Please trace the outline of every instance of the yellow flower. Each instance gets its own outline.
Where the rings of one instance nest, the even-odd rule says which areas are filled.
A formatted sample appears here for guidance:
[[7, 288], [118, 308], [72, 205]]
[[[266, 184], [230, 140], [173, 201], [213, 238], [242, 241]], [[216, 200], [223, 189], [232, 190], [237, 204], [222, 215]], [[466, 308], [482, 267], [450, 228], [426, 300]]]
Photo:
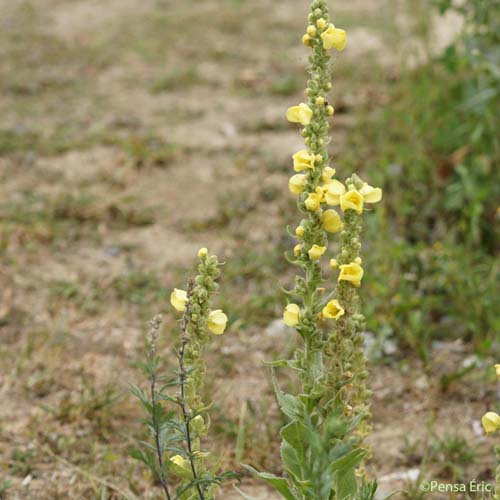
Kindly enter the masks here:
[[328, 302], [324, 308], [323, 307], [322, 313], [325, 318], [338, 320], [337, 319], [344, 315], [345, 311], [338, 301], [335, 299]]
[[207, 321], [207, 325], [209, 330], [216, 335], [220, 335], [224, 333], [228, 319], [226, 315], [220, 310], [215, 310], [210, 312]]
[[300, 238], [303, 237], [304, 233], [304, 228], [302, 226], [298, 226], [295, 230], [295, 232], [296, 236]]
[[500, 379], [500, 364], [495, 364], [494, 367], [495, 368], [497, 377]]
[[364, 273], [363, 268], [358, 264], [352, 261], [351, 263], [339, 266], [340, 272], [338, 279], [339, 282], [343, 280], [352, 282], [352, 285], [359, 286]]
[[316, 23], [317, 27], [321, 29], [325, 28], [326, 24], [327, 24], [324, 18], [321, 18], [316, 21]]
[[203, 259], [201, 258], [205, 258], [208, 254], [208, 249], [204, 247], [202, 248], [200, 248], [198, 252], [198, 258]]
[[286, 113], [286, 117], [290, 122], [295, 123], [299, 123], [305, 126], [309, 124], [311, 120], [313, 113], [307, 104], [301, 103], [297, 106], [289, 107]]
[[303, 45], [308, 46], [309, 46], [310, 41], [310, 37], [307, 33], [303, 35], [302, 40]]
[[363, 211], [363, 205], [364, 199], [362, 195], [355, 189], [353, 189], [343, 194], [340, 198], [340, 204], [342, 211], [346, 212], [345, 211], [350, 209], [355, 211], [356, 213], [361, 214]]
[[316, 260], [320, 259], [323, 254], [324, 254], [326, 250], [326, 246], [321, 246], [314, 244], [308, 252], [309, 256], [312, 260]]
[[192, 472], [189, 460], [188, 460], [183, 457], [179, 455], [174, 456], [169, 459], [172, 463], [172, 468], [175, 473], [179, 476], [186, 479], [192, 477]]
[[297, 257], [301, 254], [302, 249], [302, 245], [300, 244], [296, 244], [293, 250], [294, 255]]
[[339, 51], [341, 51], [345, 48], [347, 40], [347, 35], [345, 31], [341, 29], [337, 29], [333, 24], [329, 24], [328, 28], [323, 32], [320, 36], [323, 42], [323, 49], [328, 50], [334, 48]]
[[336, 174], [336, 170], [328, 166], [323, 169], [322, 176], [322, 180], [325, 184], [329, 184], [332, 180], [332, 177]]
[[289, 189], [293, 194], [297, 195], [301, 194], [304, 190], [307, 180], [306, 176], [304, 175], [296, 174], [289, 179]]
[[379, 202], [382, 198], [382, 190], [379, 188], [375, 188], [365, 183], [359, 192], [363, 197], [365, 203], [375, 203]]
[[339, 181], [333, 178], [326, 186], [327, 190], [325, 194], [326, 203], [333, 206], [339, 205], [341, 196], [345, 193], [346, 189], [344, 185]]
[[172, 292], [170, 297], [170, 301], [172, 305], [176, 310], [180, 312], [184, 312], [186, 308], [187, 301], [188, 299], [186, 291], [174, 288], [173, 292]]
[[171, 463], [172, 462], [176, 465], [182, 468], [188, 468], [189, 466], [189, 461], [183, 457], [179, 455], [176, 455], [170, 458]]
[[484, 414], [481, 420], [484, 430], [488, 434], [493, 433], [500, 430], [500, 417], [497, 413], [493, 412], [488, 412]]
[[312, 37], [316, 35], [317, 31], [315, 26], [311, 25], [309, 27], [308, 25], [307, 31], [306, 29], [308, 35]]
[[297, 325], [299, 321], [300, 309], [298, 305], [293, 303], [287, 305], [284, 312], [283, 316], [283, 320], [286, 325], [292, 327]]
[[320, 194], [316, 193], [310, 193], [308, 197], [304, 202], [307, 210], [312, 211], [316, 211], [319, 209], [321, 201], [322, 196]]
[[338, 266], [338, 261], [336, 259], [332, 258], [331, 260], [330, 258], [330, 268], [333, 270], [337, 268]]
[[292, 156], [293, 160], [293, 167], [296, 172], [299, 172], [308, 169], [313, 169], [315, 161], [315, 155], [311, 155], [306, 149], [302, 149], [296, 153]]
[[324, 212], [322, 216], [322, 222], [325, 230], [332, 233], [336, 233], [342, 228], [343, 224], [342, 220], [338, 213], [334, 209], [329, 209]]

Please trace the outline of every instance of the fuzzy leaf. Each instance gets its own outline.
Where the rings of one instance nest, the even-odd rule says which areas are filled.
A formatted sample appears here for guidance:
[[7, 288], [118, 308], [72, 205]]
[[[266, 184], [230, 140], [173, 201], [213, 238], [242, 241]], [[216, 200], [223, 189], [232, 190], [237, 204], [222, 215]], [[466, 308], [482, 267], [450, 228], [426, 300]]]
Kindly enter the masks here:
[[285, 441], [283, 441], [280, 448], [280, 453], [283, 465], [286, 472], [291, 476], [298, 482], [302, 482], [302, 469], [299, 457], [297, 453], [293, 447]]
[[291, 395], [282, 392], [279, 388], [275, 375], [273, 370], [272, 379], [279, 407], [284, 414], [293, 420], [303, 414], [304, 408], [303, 403], [297, 398]]
[[304, 425], [297, 421], [293, 421], [281, 429], [280, 433], [282, 437], [289, 445], [293, 447], [297, 454], [299, 458], [303, 457], [305, 452], [306, 433], [307, 431]]
[[348, 500], [355, 498], [358, 488], [358, 486], [355, 474], [355, 469], [361, 461], [366, 453], [366, 451], [362, 449], [355, 449], [341, 458], [333, 462], [330, 467], [332, 472], [335, 473], [335, 484], [334, 489], [336, 493], [336, 497], [340, 500]]

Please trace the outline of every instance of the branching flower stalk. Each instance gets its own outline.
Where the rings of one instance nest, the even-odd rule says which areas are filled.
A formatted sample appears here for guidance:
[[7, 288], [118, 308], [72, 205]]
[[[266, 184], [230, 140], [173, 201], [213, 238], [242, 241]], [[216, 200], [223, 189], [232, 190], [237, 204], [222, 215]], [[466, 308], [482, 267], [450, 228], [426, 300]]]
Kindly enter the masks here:
[[179, 380], [180, 388], [180, 394], [179, 403], [181, 410], [185, 433], [185, 437], [188, 453], [188, 457], [193, 477], [200, 500], [205, 500], [201, 487], [198, 481], [198, 479], [193, 452], [193, 446], [190, 427], [191, 419], [191, 413], [187, 406], [185, 390], [188, 374], [185, 364], [184, 359], [186, 348], [189, 345], [190, 339], [187, 331], [191, 314], [191, 304], [193, 296], [194, 280], [190, 280], [187, 293], [187, 302], [181, 325], [181, 345], [178, 352]]
[[[203, 356], [204, 349], [211, 340], [210, 332], [216, 335], [224, 333], [228, 317], [220, 310], [211, 310], [211, 301], [218, 289], [219, 264], [216, 256], [209, 256], [206, 247], [198, 252], [199, 263], [197, 276], [189, 281], [188, 290], [173, 289], [170, 300], [174, 308], [183, 314], [180, 324], [181, 333], [177, 359], [178, 365], [175, 378], [166, 384], [158, 374], [159, 359], [156, 353], [156, 344], [160, 323], [159, 316], [151, 322], [150, 346], [147, 361], [143, 368], [150, 380], [150, 394], [136, 387], [131, 390], [141, 400], [150, 417], [146, 421], [155, 445], [133, 450], [132, 455], [145, 463], [159, 480], [167, 500], [214, 500], [217, 487], [224, 481], [237, 477], [233, 472], [216, 474], [208, 460], [210, 453], [201, 450], [201, 440], [209, 431], [207, 406], [202, 399], [206, 366]], [[178, 485], [174, 494], [167, 484], [172, 475], [176, 476]], [[164, 406], [165, 402], [177, 407], [178, 411], [167, 411]], [[166, 391], [171, 387], [178, 387], [177, 394], [171, 395]]]
[[165, 478], [163, 458], [163, 452], [161, 442], [161, 430], [160, 421], [158, 413], [155, 409], [159, 407], [157, 396], [156, 386], [158, 377], [157, 372], [158, 360], [156, 356], [156, 342], [162, 322], [162, 317], [159, 314], [150, 321], [149, 344], [149, 350], [147, 356], [148, 363], [155, 367], [150, 374], [150, 392], [151, 402], [153, 410], [152, 415], [152, 425], [156, 452], [158, 463], [157, 476], [167, 499], [171, 500], [170, 492]]

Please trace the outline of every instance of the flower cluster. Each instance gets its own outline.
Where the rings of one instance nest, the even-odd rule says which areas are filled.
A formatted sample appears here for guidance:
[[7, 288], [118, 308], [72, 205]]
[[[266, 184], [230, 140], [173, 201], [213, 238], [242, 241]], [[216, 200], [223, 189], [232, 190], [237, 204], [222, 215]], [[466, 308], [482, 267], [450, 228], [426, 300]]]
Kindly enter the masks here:
[[[368, 399], [370, 394], [363, 381], [367, 378], [363, 348], [363, 317], [359, 310], [359, 300], [356, 290], [361, 284], [364, 273], [360, 256], [362, 217], [367, 205], [378, 203], [382, 197], [382, 190], [363, 181], [355, 173], [344, 182], [336, 178], [336, 171], [330, 164], [327, 146], [329, 141], [328, 132], [334, 111], [327, 95], [332, 86], [330, 81], [329, 52], [332, 48], [341, 51], [346, 47], [347, 36], [345, 31], [334, 26], [329, 20], [325, 1], [314, 0], [309, 18], [310, 23], [301, 41], [312, 50], [306, 94], [308, 100], [288, 109], [285, 116], [290, 122], [300, 124], [306, 147], [292, 155], [294, 173], [289, 180], [289, 189], [297, 198], [298, 209], [304, 217], [294, 233], [297, 242], [289, 260], [303, 269], [305, 275], [297, 277], [293, 294], [302, 300], [286, 305], [283, 317], [285, 324], [296, 328], [306, 345], [298, 354], [305, 391], [313, 391], [318, 394], [330, 394], [330, 402], [340, 394], [346, 414], [363, 414], [365, 423], [369, 416]], [[324, 279], [320, 260], [328, 253], [329, 235], [340, 233], [340, 254], [330, 260], [330, 269], [337, 274], [337, 287], [329, 294], [321, 293]], [[368, 424], [362, 423], [357, 430], [361, 438], [368, 432]], [[334, 322], [325, 327], [330, 330], [326, 338], [322, 332], [325, 320]], [[318, 377], [318, 362], [323, 366], [323, 373]]]
[[[247, 468], [276, 488], [285, 498], [361, 498], [358, 494], [361, 490], [375, 492], [376, 484], [358, 486], [355, 475], [368, 451], [362, 445], [362, 439], [367, 432], [368, 392], [364, 383], [366, 376], [362, 331], [363, 318], [359, 311], [357, 290], [361, 285], [364, 273], [360, 256], [360, 236], [363, 214], [367, 205], [379, 202], [382, 197], [382, 190], [369, 185], [354, 174], [344, 182], [336, 178], [336, 170], [331, 166], [328, 152], [329, 132], [335, 108], [329, 103], [328, 93], [332, 88], [330, 77], [330, 55], [332, 48], [341, 51], [346, 47], [347, 35], [330, 21], [326, 0], [312, 0], [308, 27], [301, 40], [310, 50], [306, 100], [288, 109], [285, 114], [289, 122], [300, 124], [305, 147], [292, 154], [293, 175], [289, 179], [289, 189], [296, 199], [302, 219], [290, 236], [296, 240], [292, 254], [287, 255], [288, 261], [300, 268], [293, 289], [287, 292], [291, 298], [283, 313], [283, 322], [296, 330], [302, 342], [291, 359], [272, 362], [271, 366], [293, 369], [300, 382], [297, 394], [283, 394], [274, 378], [276, 396], [281, 409], [290, 421], [281, 430], [282, 441], [281, 454], [285, 479]], [[329, 292], [326, 285], [325, 268], [322, 264], [329, 254], [329, 238], [336, 233], [340, 235], [340, 253], [329, 258], [329, 274], [335, 277], [336, 285]], [[334, 464], [346, 462], [350, 464], [337, 471]]]
[[203, 383], [205, 368], [205, 364], [201, 356], [204, 347], [211, 340], [207, 334], [207, 330], [216, 335], [224, 334], [228, 319], [225, 313], [221, 309], [211, 310], [210, 305], [211, 298], [217, 291], [218, 287], [217, 280], [220, 274], [218, 261], [215, 255], [209, 256], [207, 248], [201, 248], [198, 253], [199, 262], [197, 275], [189, 291], [174, 288], [169, 300], [176, 311], [184, 313], [183, 322], [185, 323], [186, 337], [189, 341], [185, 344], [184, 361], [189, 368], [189, 375], [186, 380], [186, 402], [191, 411], [196, 412], [201, 411], [203, 405], [200, 399], [200, 395]]

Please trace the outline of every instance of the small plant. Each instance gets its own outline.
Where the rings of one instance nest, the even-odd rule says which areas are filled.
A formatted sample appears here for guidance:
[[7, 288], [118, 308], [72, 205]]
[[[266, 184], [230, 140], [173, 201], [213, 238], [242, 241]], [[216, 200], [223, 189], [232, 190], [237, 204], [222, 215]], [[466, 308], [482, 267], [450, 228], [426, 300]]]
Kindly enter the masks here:
[[[171, 303], [176, 310], [183, 313], [180, 323], [180, 339], [177, 351], [177, 368], [173, 379], [167, 380], [161, 373], [161, 360], [157, 353], [157, 343], [162, 321], [159, 315], [150, 322], [149, 348], [146, 362], [141, 366], [149, 381], [149, 391], [145, 391], [136, 386], [132, 386], [132, 392], [141, 402], [147, 413], [145, 424], [151, 437], [151, 442], [141, 442], [141, 447], [131, 451], [132, 456], [146, 464], [160, 484], [165, 497], [169, 500], [213, 500], [218, 486], [224, 481], [238, 477], [233, 472], [216, 474], [216, 466], [209, 452], [202, 449], [202, 439], [209, 431], [208, 405], [201, 398], [206, 368], [202, 352], [211, 339], [210, 332], [216, 335], [224, 334], [228, 317], [220, 310], [210, 310], [211, 301], [218, 288], [219, 264], [216, 256], [209, 256], [206, 248], [199, 250], [198, 276], [190, 280], [187, 291], [176, 289], [171, 293]], [[178, 390], [173, 394], [168, 391], [174, 388]]]
[[[303, 44], [312, 49], [306, 93], [309, 102], [288, 108], [286, 115], [288, 121], [301, 124], [306, 147], [293, 155], [293, 167], [297, 174], [292, 176], [289, 182], [290, 191], [297, 196], [297, 206], [303, 218], [291, 235], [298, 240], [292, 255], [286, 258], [302, 272], [295, 278], [295, 289], [286, 293], [295, 298], [284, 309], [284, 323], [295, 328], [303, 344], [296, 349], [292, 359], [271, 362], [272, 368], [285, 367], [292, 369], [301, 384], [296, 395], [282, 393], [273, 372], [273, 378], [278, 404], [289, 421], [281, 431], [281, 455], [285, 477], [279, 477], [247, 467], [250, 471], [266, 481], [288, 500], [319, 500], [374, 499], [377, 488], [376, 481], [366, 483], [362, 463], [368, 452], [362, 442], [369, 429], [369, 392], [366, 387], [366, 373], [362, 331], [364, 319], [360, 312], [357, 290], [361, 283], [364, 272], [360, 255], [363, 208], [366, 204], [380, 202], [382, 191], [363, 182], [355, 173], [343, 183], [334, 178], [335, 170], [329, 165], [328, 144], [329, 119], [334, 113], [334, 107], [329, 104], [327, 94], [331, 88], [329, 51], [333, 48], [343, 51], [347, 40], [345, 31], [337, 28], [330, 21], [326, 0], [313, 0], [311, 6], [308, 28], [302, 39]], [[330, 292], [323, 286], [326, 281], [320, 260], [328, 251], [329, 234], [340, 233], [340, 253], [330, 260], [330, 270], [338, 274], [336, 288]], [[324, 206], [340, 206], [343, 218], [338, 211]]]

